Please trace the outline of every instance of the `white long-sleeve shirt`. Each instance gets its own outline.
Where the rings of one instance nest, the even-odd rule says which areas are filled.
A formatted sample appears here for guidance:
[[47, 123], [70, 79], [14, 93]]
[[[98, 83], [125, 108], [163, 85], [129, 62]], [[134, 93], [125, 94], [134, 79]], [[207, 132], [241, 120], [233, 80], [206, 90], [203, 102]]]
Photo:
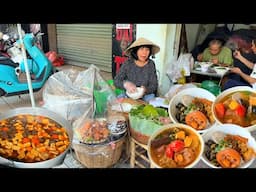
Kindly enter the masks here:
[[[254, 67], [251, 74], [249, 75], [252, 77], [256, 79], [256, 64], [254, 64]], [[252, 88], [256, 90], [256, 83], [253, 83], [252, 86]]]

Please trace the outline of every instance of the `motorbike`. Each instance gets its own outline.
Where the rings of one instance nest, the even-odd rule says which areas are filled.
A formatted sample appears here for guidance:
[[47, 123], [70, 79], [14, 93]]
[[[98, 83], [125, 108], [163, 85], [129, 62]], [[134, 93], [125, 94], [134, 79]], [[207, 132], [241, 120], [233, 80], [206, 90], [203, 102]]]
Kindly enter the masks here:
[[[29, 89], [26, 77], [26, 73], [24, 60], [22, 56], [21, 45], [21, 41], [17, 39], [16, 43], [12, 42], [12, 46], [8, 47], [7, 52], [10, 57], [3, 54], [0, 55], [0, 96], [9, 96], [23, 94], [29, 92]], [[31, 78], [31, 82], [33, 91], [39, 91], [43, 86], [49, 77], [56, 71], [50, 60], [46, 56], [42, 50], [37, 46], [36, 41], [38, 35], [42, 35], [41, 33], [35, 34], [31, 33], [27, 33], [23, 35], [23, 44], [25, 48], [27, 55], [27, 63], [29, 71]]]
[[13, 42], [11, 41], [15, 39], [11, 39], [9, 35], [5, 34], [4, 35], [1, 31], [0, 33], [0, 54], [3, 56], [9, 57], [11, 56], [7, 53], [7, 49], [13, 46], [10, 44]]

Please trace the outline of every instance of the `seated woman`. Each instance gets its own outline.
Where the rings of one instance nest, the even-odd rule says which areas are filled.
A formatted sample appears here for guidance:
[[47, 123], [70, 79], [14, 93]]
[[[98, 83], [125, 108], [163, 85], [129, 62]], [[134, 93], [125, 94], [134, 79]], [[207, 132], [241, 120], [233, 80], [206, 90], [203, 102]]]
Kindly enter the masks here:
[[[234, 53], [234, 57], [240, 61], [247, 67], [252, 70], [251, 74], [249, 75], [244, 72], [238, 67], [231, 68], [229, 72], [234, 73], [240, 76], [242, 80], [234, 79], [227, 79], [223, 86], [223, 90], [236, 86], [249, 86], [254, 88], [255, 90], [256, 88], [256, 67], [255, 63], [252, 62], [241, 55], [240, 51], [236, 50]], [[256, 54], [256, 49], [255, 40], [252, 41], [252, 46], [251, 48], [254, 54]]]
[[[247, 66], [241, 61], [236, 57], [234, 56], [233, 61], [234, 61], [232, 66], [240, 68], [241, 71], [246, 74], [249, 75], [252, 73], [252, 68], [251, 68]], [[235, 55], [239, 53], [239, 56], [240, 55], [249, 61], [253, 62], [251, 63], [256, 63], [256, 54], [255, 54], [251, 51], [250, 52], [246, 52], [242, 49], [239, 49], [239, 52], [238, 51], [234, 51], [234, 55]], [[246, 83], [247, 83], [239, 74], [233, 73], [228, 73], [226, 74], [222, 81], [223, 84], [226, 80], [231, 79], [232, 79]], [[251, 48], [249, 49], [251, 50]]]
[[211, 62], [216, 65], [225, 66], [230, 66], [233, 64], [232, 51], [228, 47], [222, 46], [222, 42], [220, 40], [214, 39], [215, 40], [211, 40], [209, 44], [209, 47], [204, 50], [203, 53], [202, 53], [197, 56], [197, 60], [201, 62], [203, 61], [210, 62]]
[[[114, 79], [114, 86], [120, 89], [124, 89], [130, 93], [134, 93], [137, 87], [143, 87], [143, 95], [142, 99], [147, 102], [155, 97], [158, 87], [158, 82], [156, 70], [154, 61], [150, 57], [152, 54], [153, 56], [160, 51], [160, 47], [152, 42], [144, 38], [139, 38], [128, 47], [124, 52], [129, 56], [128, 60], [124, 62], [119, 71]], [[120, 95], [119, 94], [118, 98], [129, 97], [124, 93]]]

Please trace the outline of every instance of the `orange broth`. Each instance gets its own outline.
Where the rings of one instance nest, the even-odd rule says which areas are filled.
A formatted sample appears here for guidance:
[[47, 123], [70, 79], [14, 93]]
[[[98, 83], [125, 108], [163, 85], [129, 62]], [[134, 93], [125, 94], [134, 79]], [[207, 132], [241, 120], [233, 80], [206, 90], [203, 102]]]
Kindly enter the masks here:
[[[151, 157], [154, 162], [158, 165], [163, 168], [182, 168], [187, 166], [194, 162], [198, 157], [200, 153], [201, 147], [201, 143], [197, 135], [192, 131], [188, 129], [175, 127], [165, 130], [156, 136], [154, 140], [157, 139], [165, 137], [170, 137], [170, 141], [169, 142], [157, 147], [150, 146]], [[176, 141], [178, 140], [185, 141], [181, 138], [177, 138], [177, 133], [181, 131], [185, 131], [185, 136], [181, 136], [185, 138], [188, 137], [192, 139], [191, 141], [192, 141], [190, 145], [189, 146], [185, 146], [183, 150], [180, 152], [176, 153], [175, 151], [174, 153], [174, 157], [172, 158], [171, 158], [166, 155], [166, 151], [167, 147], [172, 141]], [[176, 163], [178, 162], [174, 159], [175, 155], [179, 155], [177, 154], [180, 153], [186, 154], [187, 155], [183, 156], [184, 160], [183, 162]], [[184, 151], [188, 151], [184, 153], [183, 153]]]
[[21, 162], [31, 163], [38, 162], [54, 158], [61, 154], [67, 149], [70, 144], [70, 140], [68, 135], [66, 129], [58, 123], [51, 119], [47, 117], [36, 115], [25, 114], [23, 115], [17, 115], [6, 119], [0, 120], [0, 155], [8, 159]]
[[[217, 114], [216, 116], [221, 123], [227, 123], [236, 124], [243, 127], [247, 127], [256, 124], [256, 114], [251, 112], [249, 109], [249, 97], [256, 93], [254, 93], [247, 91], [237, 91], [239, 92], [232, 93], [228, 95], [221, 99], [218, 103], [223, 103], [225, 107], [225, 113], [223, 117], [222, 118], [217, 116]], [[236, 114], [235, 110], [231, 110], [229, 107], [229, 105], [232, 99], [231, 99], [233, 94], [235, 94], [236, 93], [240, 93], [243, 95], [242, 98], [242, 103], [244, 107], [245, 105], [246, 111], [246, 115], [243, 117], [240, 116]], [[214, 113], [216, 114], [216, 112]], [[214, 109], [215, 111], [215, 108]]]

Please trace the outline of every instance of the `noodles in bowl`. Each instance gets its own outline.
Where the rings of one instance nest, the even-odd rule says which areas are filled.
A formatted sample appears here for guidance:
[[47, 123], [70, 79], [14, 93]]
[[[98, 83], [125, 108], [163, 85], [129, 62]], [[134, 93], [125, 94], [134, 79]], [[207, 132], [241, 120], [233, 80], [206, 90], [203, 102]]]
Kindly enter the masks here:
[[202, 156], [202, 160], [211, 168], [246, 168], [250, 166], [253, 162], [255, 158], [256, 142], [254, 138], [250, 133], [250, 132], [237, 125], [231, 124], [224, 124], [222, 125], [217, 125], [207, 132], [202, 135], [205, 145], [204, 151]]
[[170, 101], [168, 111], [169, 115], [171, 119], [174, 123], [181, 123], [186, 124], [192, 127], [200, 133], [202, 133], [208, 130], [210, 127], [216, 123], [212, 114], [212, 104], [216, 97], [210, 92], [204, 89], [200, 88], [187, 88], [177, 93]]
[[235, 124], [247, 129], [250, 131], [252, 131], [256, 129], [256, 95], [256, 91], [249, 87], [245, 86], [238, 86], [226, 90], [219, 95], [218, 96], [213, 104], [213, 108], [212, 109], [214, 118], [218, 124], [227, 124], [225, 123]]
[[195, 166], [199, 161], [203, 151], [204, 147], [204, 143], [200, 134], [194, 129], [189, 126], [182, 124], [175, 123], [171, 124], [165, 125], [154, 133], [150, 138], [148, 144], [148, 155], [150, 160], [154, 167], [159, 168], [191, 168]]

